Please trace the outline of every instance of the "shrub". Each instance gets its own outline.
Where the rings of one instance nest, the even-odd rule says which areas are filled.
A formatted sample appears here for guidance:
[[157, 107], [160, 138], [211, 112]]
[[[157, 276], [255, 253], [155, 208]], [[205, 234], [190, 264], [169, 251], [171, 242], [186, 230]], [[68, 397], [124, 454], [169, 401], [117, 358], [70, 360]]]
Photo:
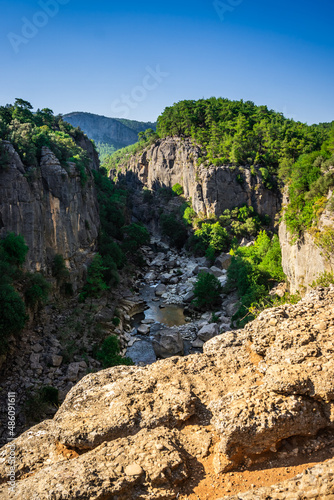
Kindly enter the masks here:
[[255, 311], [262, 310], [269, 305], [273, 305], [273, 298], [269, 295], [269, 291], [277, 281], [284, 281], [285, 279], [281, 264], [281, 252], [278, 237], [276, 236], [271, 240], [265, 231], [261, 231], [252, 247], [239, 247], [235, 252], [230, 266], [228, 270], [228, 281], [225, 288], [226, 291], [236, 288], [237, 289], [241, 304], [238, 310], [235, 314], [232, 319], [236, 321], [238, 326], [242, 327], [255, 317]]
[[209, 273], [200, 272], [197, 280], [194, 287], [194, 293], [195, 297], [194, 304], [199, 307], [208, 309], [218, 303], [220, 299], [220, 294], [222, 291], [222, 286], [219, 280], [213, 275]]
[[119, 339], [115, 336], [108, 336], [104, 341], [100, 349], [97, 353], [97, 359], [102, 362], [103, 368], [106, 368], [121, 365], [133, 365], [132, 359], [128, 358], [124, 358], [119, 354], [120, 352]]
[[23, 236], [19, 235], [15, 235], [14, 233], [8, 233], [6, 237], [1, 241], [1, 245], [5, 253], [5, 259], [11, 264], [21, 267], [25, 261], [26, 256], [28, 251], [28, 247], [25, 243]]
[[56, 254], [53, 260], [52, 269], [52, 275], [57, 279], [57, 283], [69, 277], [69, 272], [66, 266], [65, 261], [62, 255], [58, 254]]
[[25, 297], [26, 303], [28, 307], [34, 307], [37, 303], [39, 307], [46, 303], [50, 289], [50, 284], [46, 280], [42, 274], [39, 273], [27, 274], [27, 282], [25, 292]]
[[175, 214], [162, 214], [160, 217], [160, 221], [162, 233], [169, 238], [172, 245], [179, 249], [184, 245], [187, 239], [187, 231], [185, 225], [177, 218]]
[[109, 288], [104, 281], [104, 272], [106, 269], [103, 265], [102, 257], [97, 253], [88, 269], [87, 278], [87, 282], [84, 287], [82, 296], [80, 297], [84, 300], [86, 297], [95, 298], [100, 297], [103, 292]]
[[123, 228], [123, 233], [124, 231], [125, 236], [123, 244], [123, 249], [127, 252], [135, 252], [142, 246], [150, 242], [150, 238], [149, 233], [147, 229], [141, 224], [133, 223]]
[[172, 187], [172, 191], [178, 196], [179, 196], [183, 195], [184, 191], [182, 186], [178, 183], [176, 184]]
[[24, 304], [20, 296], [10, 284], [0, 284], [0, 302], [1, 306], [0, 311], [0, 353], [4, 353], [7, 348], [7, 340], [11, 334], [18, 334], [24, 327], [26, 319], [26, 313]]
[[313, 281], [311, 285], [312, 288], [315, 288], [319, 286], [324, 287], [328, 287], [332, 284], [334, 284], [334, 276], [333, 272], [324, 271], [323, 273], [319, 274], [319, 275], [316, 280]]
[[196, 214], [195, 210], [191, 207], [190, 208], [188, 205], [183, 214], [183, 218], [186, 223], [190, 225], [191, 225], [193, 221], [196, 216]]

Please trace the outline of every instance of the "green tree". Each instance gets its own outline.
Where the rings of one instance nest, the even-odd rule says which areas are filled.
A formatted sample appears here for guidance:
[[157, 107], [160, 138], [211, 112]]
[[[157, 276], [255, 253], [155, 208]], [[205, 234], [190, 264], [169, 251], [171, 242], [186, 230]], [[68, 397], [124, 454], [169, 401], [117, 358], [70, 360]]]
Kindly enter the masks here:
[[0, 243], [1, 246], [4, 251], [5, 260], [11, 264], [21, 267], [25, 261], [28, 250], [28, 246], [25, 243], [24, 239], [22, 235], [16, 235], [12, 232], [7, 234], [7, 235]]
[[85, 295], [91, 298], [96, 298], [100, 297], [103, 292], [109, 288], [104, 281], [104, 272], [106, 269], [103, 265], [103, 261], [101, 255], [97, 254], [94, 257], [92, 262], [88, 269], [87, 278], [87, 282], [84, 288]]
[[38, 273], [28, 273], [26, 276], [25, 300], [28, 307], [34, 307], [36, 304], [40, 307], [47, 302], [49, 292], [51, 287], [42, 274]]
[[106, 338], [103, 343], [97, 354], [97, 359], [101, 361], [103, 368], [107, 368], [120, 365], [132, 365], [134, 364], [130, 358], [120, 356], [120, 350], [119, 339], [114, 335]]
[[194, 302], [197, 307], [203, 308], [210, 309], [220, 301], [220, 295], [222, 291], [222, 286], [219, 280], [213, 274], [202, 272], [200, 272], [197, 280], [194, 286], [194, 290], [195, 298]]
[[20, 296], [10, 284], [0, 284], [0, 301], [1, 305], [0, 312], [0, 353], [5, 353], [8, 345], [8, 338], [13, 334], [18, 334], [23, 328], [25, 324], [26, 318], [25, 306]]

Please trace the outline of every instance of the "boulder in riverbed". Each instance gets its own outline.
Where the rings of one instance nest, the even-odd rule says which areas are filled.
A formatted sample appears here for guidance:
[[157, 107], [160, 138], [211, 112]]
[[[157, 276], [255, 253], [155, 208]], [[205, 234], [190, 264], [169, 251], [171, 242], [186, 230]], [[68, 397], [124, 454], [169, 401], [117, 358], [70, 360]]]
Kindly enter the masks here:
[[177, 329], [169, 328], [167, 329], [162, 329], [156, 333], [152, 342], [155, 353], [157, 357], [164, 358], [168, 358], [174, 356], [179, 356], [184, 354], [184, 346], [182, 337], [180, 333]]

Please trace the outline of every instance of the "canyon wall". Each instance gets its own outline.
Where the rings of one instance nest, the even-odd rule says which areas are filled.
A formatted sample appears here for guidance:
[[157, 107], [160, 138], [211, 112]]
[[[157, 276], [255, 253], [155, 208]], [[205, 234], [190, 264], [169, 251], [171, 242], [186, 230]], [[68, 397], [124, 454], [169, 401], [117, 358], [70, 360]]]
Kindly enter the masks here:
[[[315, 235], [317, 232], [323, 235], [329, 230], [331, 231], [334, 227], [334, 219], [333, 215], [329, 210], [325, 210], [320, 217], [317, 226], [310, 232], [305, 232], [303, 236], [295, 241], [293, 237], [289, 232], [284, 220], [280, 223], [279, 232], [279, 236], [282, 252], [282, 265], [290, 286], [290, 291], [293, 293], [298, 290], [302, 293], [310, 290], [310, 284], [325, 272], [334, 272], [334, 260], [331, 248], [326, 249], [320, 246]], [[288, 202], [287, 198], [284, 198], [284, 205]]]
[[83, 183], [75, 164], [70, 163], [67, 169], [63, 168], [53, 153], [47, 148], [43, 146], [39, 167], [34, 169], [25, 167], [15, 149], [9, 142], [3, 141], [3, 145], [8, 155], [8, 164], [0, 168], [0, 237], [5, 236], [9, 231], [18, 234], [22, 234], [29, 248], [26, 263], [27, 270], [49, 272], [52, 261], [55, 254], [61, 254], [66, 261], [69, 268], [78, 273], [82, 265], [91, 251], [95, 250], [99, 226], [99, 217], [97, 199], [91, 169], [98, 166], [98, 161], [93, 150], [88, 150], [91, 160], [91, 168], [87, 169], [87, 181]]
[[273, 221], [280, 208], [280, 195], [268, 189], [264, 185], [259, 170], [253, 176], [249, 168], [236, 168], [225, 166], [218, 167], [212, 166], [207, 167], [197, 166], [197, 162], [201, 155], [201, 148], [188, 139], [174, 137], [159, 140], [141, 154], [133, 156], [126, 163], [122, 165], [118, 174], [119, 179], [125, 179], [128, 185], [135, 189], [147, 188], [153, 190], [165, 187], [171, 188], [178, 183], [183, 187], [185, 198], [191, 199], [194, 210], [199, 214], [207, 215], [211, 214], [220, 215], [226, 209], [230, 209], [244, 205], [252, 205], [260, 215], [268, 214]]

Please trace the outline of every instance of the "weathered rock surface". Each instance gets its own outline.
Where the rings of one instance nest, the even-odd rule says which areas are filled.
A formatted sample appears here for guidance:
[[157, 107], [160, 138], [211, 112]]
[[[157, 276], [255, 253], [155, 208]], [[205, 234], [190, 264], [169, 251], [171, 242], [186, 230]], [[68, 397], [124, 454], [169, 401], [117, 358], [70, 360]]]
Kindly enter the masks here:
[[[253, 206], [258, 213], [263, 215], [268, 214], [273, 221], [280, 208], [280, 198], [272, 191], [265, 188], [259, 171], [254, 177], [248, 168], [232, 169], [227, 166], [218, 167], [212, 166], [206, 167], [197, 165], [198, 158], [202, 156], [201, 149], [190, 140], [173, 137], [158, 141], [140, 155], [133, 156], [121, 171], [127, 182], [137, 189], [143, 186], [153, 189], [164, 187], [172, 187], [178, 183], [183, 187], [185, 197], [192, 200], [194, 210], [198, 213], [221, 215], [225, 209], [229, 209], [246, 204]], [[238, 182], [237, 175], [242, 176], [243, 182]]]
[[164, 359], [170, 357], [178, 355], [183, 355], [184, 351], [184, 346], [182, 336], [177, 328], [166, 328], [157, 332], [154, 336], [152, 343], [156, 356]]
[[[305, 232], [302, 238], [293, 243], [293, 237], [289, 232], [284, 221], [279, 225], [279, 236], [282, 253], [282, 265], [284, 272], [287, 276], [290, 286], [291, 292], [302, 291], [300, 292], [308, 291], [312, 282], [318, 278], [321, 273], [334, 271], [334, 261], [332, 252], [327, 252], [316, 244], [315, 238], [310, 233]], [[334, 219], [333, 215], [329, 210], [325, 210], [322, 214], [317, 225], [317, 229], [320, 233], [329, 229], [334, 230]], [[285, 198], [283, 203], [287, 203], [287, 198]]]
[[31, 271], [47, 270], [50, 265], [55, 254], [61, 254], [74, 272], [83, 267], [89, 253], [95, 249], [99, 226], [100, 225], [96, 195], [91, 173], [87, 171], [88, 177], [85, 187], [81, 185], [79, 173], [74, 164], [70, 164], [68, 171], [63, 168], [53, 153], [46, 147], [42, 148], [40, 167], [33, 171], [28, 169], [23, 165], [19, 156], [10, 143], [3, 141], [3, 147], [7, 150], [9, 157], [9, 167], [0, 170], [0, 237], [11, 231], [17, 234], [22, 234], [29, 248], [26, 267]]
[[[212, 454], [215, 472], [223, 474], [247, 459], [273, 452], [281, 441], [294, 436], [306, 439], [321, 430], [334, 428], [334, 363], [333, 358], [334, 312], [334, 288], [314, 290], [296, 305], [286, 305], [265, 311], [242, 330], [227, 332], [204, 344], [204, 353], [159, 361], [147, 367], [118, 367], [87, 375], [70, 392], [53, 420], [45, 422], [27, 432], [14, 441], [20, 464], [17, 473], [16, 498], [63, 499], [75, 498], [90, 499], [115, 498], [119, 499], [175, 499], [178, 494], [178, 485], [193, 475], [188, 462]], [[292, 492], [308, 492], [308, 498], [331, 498], [334, 468], [333, 461], [318, 466], [300, 478], [281, 485], [253, 492], [237, 498], [300, 498]], [[6, 482], [6, 459], [10, 449], [8, 444], [0, 450], [0, 479]], [[9, 498], [7, 484], [0, 485], [0, 498]]]

